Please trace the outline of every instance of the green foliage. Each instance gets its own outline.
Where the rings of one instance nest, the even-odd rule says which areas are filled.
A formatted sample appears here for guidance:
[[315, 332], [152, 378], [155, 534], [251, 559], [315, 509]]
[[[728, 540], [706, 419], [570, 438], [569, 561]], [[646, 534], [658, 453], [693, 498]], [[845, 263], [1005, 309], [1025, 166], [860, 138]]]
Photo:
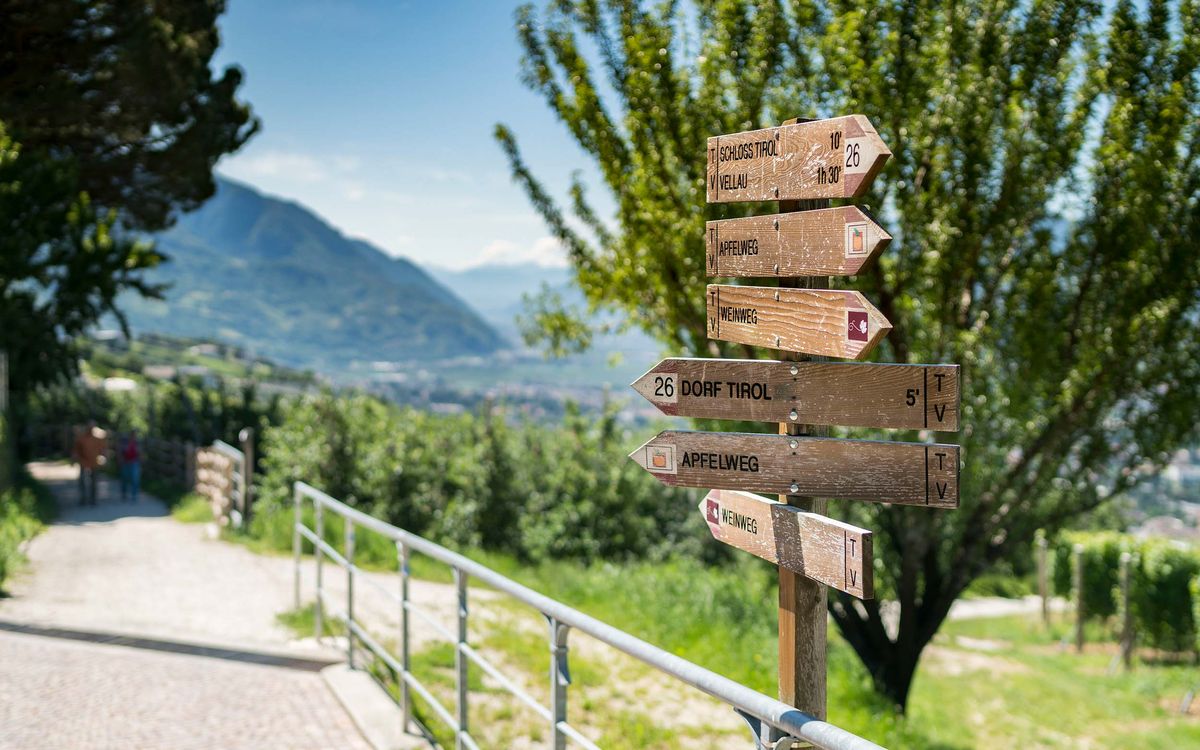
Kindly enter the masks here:
[[14, 487], [0, 492], [0, 591], [8, 575], [24, 560], [21, 551], [22, 544], [40, 531], [43, 524], [40, 516], [44, 515], [44, 510], [40, 507], [38, 495], [25, 481], [21, 486]]
[[1200, 576], [1196, 576], [1190, 584], [1190, 589], [1193, 608], [1193, 622], [1196, 627], [1195, 630], [1197, 639], [1194, 647], [1197, 652], [1200, 652]]
[[[725, 0], [651, 5], [630, 0], [554, 0], [538, 11], [528, 4], [516, 12], [523, 82], [542, 97], [587, 154], [615, 208], [615, 224], [603, 221], [577, 175], [564, 208], [528, 168], [512, 131], [497, 125], [496, 135], [531, 202], [566, 247], [578, 282], [590, 305], [622, 316], [683, 355], [755, 355], [750, 348], [706, 339], [704, 220], [775, 211], [775, 204], [705, 205], [705, 137], [778, 123], [788, 117], [863, 113], [895, 154], [866, 198], [896, 240], [856, 284], [895, 326], [876, 354], [884, 362], [961, 362], [967, 374], [963, 403], [961, 511], [936, 514], [899, 506], [845, 505], [848, 518], [875, 531], [881, 590], [896, 591], [901, 613], [897, 637], [888, 636], [875, 603], [831, 605], [836, 622], [889, 698], [904, 706], [917, 659], [962, 591], [996, 561], [1024, 556], [1037, 527], [1052, 530], [1130, 487], [1166, 461], [1172, 448], [1196, 439], [1200, 410], [1200, 265], [1195, 262], [1200, 182], [1200, 11], [1194, 2], [909, 2], [861, 4]], [[571, 329], [548, 315], [554, 334]]]
[[1140, 540], [1130, 536], [1108, 532], [1062, 534], [1052, 545], [1053, 590], [1057, 595], [1074, 598], [1072, 547], [1077, 544], [1084, 547], [1084, 612], [1089, 620], [1108, 621], [1120, 612], [1119, 570], [1121, 552], [1132, 554], [1130, 589], [1131, 606], [1138, 642], [1152, 647], [1172, 651], [1185, 651], [1194, 649], [1198, 622], [1196, 618], [1196, 581], [1200, 579], [1200, 550], [1182, 547], [1165, 540]]
[[259, 435], [266, 426], [279, 420], [282, 402], [280, 397], [259, 398], [255, 384], [247, 383], [234, 388], [219, 379], [207, 385], [200, 379], [178, 379], [170, 381], [139, 380], [137, 388], [131, 391], [107, 391], [69, 386], [46, 387], [35, 390], [27, 401], [28, 424], [53, 426], [81, 424], [93, 418], [103, 427], [121, 432], [133, 429], [156, 438], [191, 442], [197, 446], [206, 445], [217, 439], [236, 445], [241, 428], [253, 427]]
[[215, 78], [209, 64], [220, 42], [215, 22], [224, 9], [223, 1], [146, 3], [133, 0], [15, 0], [6, 4], [0, 30], [0, 322], [0, 345], [12, 356], [12, 380], [19, 394], [36, 385], [59, 381], [75, 370], [70, 341], [105, 313], [117, 313], [115, 297], [125, 289], [152, 296], [161, 290], [145, 281], [144, 272], [163, 260], [159, 253], [125, 233], [166, 228], [177, 210], [192, 209], [213, 193], [212, 168], [219, 157], [240, 147], [258, 128], [247, 107], [235, 98], [242, 73], [231, 67]]
[[182, 496], [171, 508], [171, 516], [177, 520], [186, 523], [206, 523], [214, 520], [211, 503], [207, 498], [194, 492], [189, 492]]
[[618, 427], [614, 411], [597, 421], [570, 408], [562, 427], [547, 427], [510, 420], [501, 406], [490, 406], [477, 415], [438, 415], [389, 405], [363, 395], [335, 396], [329, 393], [299, 399], [285, 409], [277, 425], [262, 432], [263, 474], [260, 484], [258, 513], [250, 531], [279, 537], [280, 545], [291, 545], [287, 521], [292, 516], [292, 483], [300, 479], [359, 509], [401, 527], [456, 546], [500, 550], [530, 558], [614, 559], [663, 556], [668, 553], [724, 555], [703, 541], [708, 537], [688, 492], [666, 489], [626, 458], [628, 436]]
[[1073, 548], [1077, 544], [1083, 547], [1083, 598], [1084, 610], [1088, 618], [1106, 620], [1119, 612], [1118, 598], [1115, 593], [1118, 585], [1119, 563], [1121, 552], [1130, 551], [1133, 546], [1133, 538], [1113, 532], [1094, 533], [1064, 533], [1053, 543], [1052, 554], [1053, 591], [1060, 596], [1074, 598], [1073, 583]]
[[1194, 549], [1182, 549], [1164, 541], [1141, 545], [1131, 581], [1131, 605], [1138, 638], [1149, 646], [1171, 651], [1198, 650], [1196, 642], [1199, 621], [1195, 618], [1195, 609], [1198, 605], [1193, 587], [1200, 578], [1200, 552]]

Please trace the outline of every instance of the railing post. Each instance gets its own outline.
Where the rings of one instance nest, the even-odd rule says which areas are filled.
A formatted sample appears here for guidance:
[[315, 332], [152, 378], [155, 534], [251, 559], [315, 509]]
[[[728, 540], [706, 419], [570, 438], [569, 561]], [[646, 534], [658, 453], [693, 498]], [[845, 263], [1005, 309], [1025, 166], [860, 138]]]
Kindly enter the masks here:
[[407, 546], [398, 541], [396, 544], [398, 557], [400, 577], [400, 595], [401, 599], [400, 622], [401, 629], [400, 636], [402, 674], [400, 681], [400, 688], [402, 715], [402, 732], [407, 733], [410, 727], [412, 710], [410, 694], [407, 679], [410, 670], [409, 627], [409, 551]]
[[456, 567], [453, 572], [457, 595], [458, 608], [457, 615], [457, 641], [455, 655], [457, 699], [457, 715], [456, 750], [463, 750], [466, 746], [463, 736], [469, 732], [468, 677], [468, 660], [464, 650], [467, 644], [468, 634], [468, 575]]
[[294, 578], [293, 583], [293, 608], [298, 610], [301, 605], [301, 563], [302, 539], [300, 530], [302, 523], [302, 498], [298, 486], [294, 485], [293, 490], [294, 514], [293, 543]]
[[564, 750], [567, 746], [567, 735], [561, 731], [560, 725], [567, 722], [567, 689], [570, 682], [568, 659], [568, 647], [567, 643], [570, 627], [560, 623], [554, 618], [548, 616], [551, 659], [550, 663], [551, 699], [551, 747], [555, 750]]
[[355, 669], [354, 656], [354, 636], [351, 625], [354, 621], [354, 585], [355, 573], [354, 566], [355, 544], [355, 530], [353, 522], [347, 517], [343, 517], [345, 533], [344, 535], [345, 541], [344, 555], [347, 562], [347, 587], [346, 624], [347, 650], [348, 664], [350, 669]]
[[323, 564], [324, 520], [323, 503], [318, 499], [314, 499], [315, 519], [315, 533], [318, 540], [314, 550], [315, 558], [316, 601], [314, 616], [314, 637], [319, 641], [323, 635], [323, 612], [324, 604], [323, 581]]

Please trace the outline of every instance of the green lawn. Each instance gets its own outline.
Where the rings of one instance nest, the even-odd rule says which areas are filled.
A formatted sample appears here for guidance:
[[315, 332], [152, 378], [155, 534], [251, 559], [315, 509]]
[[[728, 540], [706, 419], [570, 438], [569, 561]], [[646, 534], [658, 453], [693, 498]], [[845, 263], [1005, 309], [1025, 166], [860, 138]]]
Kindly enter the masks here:
[[[948, 622], [929, 650], [915, 681], [908, 717], [898, 717], [871, 691], [868, 677], [847, 645], [831, 630], [829, 658], [829, 720], [889, 748], [951, 750], [1013, 746], [1025, 748], [1093, 748], [1112, 745], [1143, 749], [1200, 747], [1200, 699], [1188, 718], [1175, 713], [1187, 690], [1200, 686], [1200, 670], [1191, 663], [1139, 663], [1132, 673], [1108, 669], [1116, 648], [1109, 642], [1091, 646], [1080, 656], [1062, 643], [1071, 631], [1065, 620], [1046, 630], [1035, 617]], [[526, 567], [509, 558], [488, 555], [482, 560], [521, 582], [710, 669], [771, 695], [775, 690], [775, 598], [772, 570], [749, 557], [725, 568], [706, 569], [689, 562], [584, 567], [560, 563]], [[669, 732], [615, 698], [612, 682], [648, 686], [650, 671], [579, 644], [579, 635], [572, 635], [572, 717], [592, 730], [602, 746], [619, 748], [695, 746], [706, 738], [681, 726]], [[544, 696], [548, 655], [544, 622], [530, 609], [504, 598], [472, 604], [472, 640], [483, 653], [523, 678], [534, 696]], [[485, 681], [480, 688], [477, 726], [490, 721], [505, 738], [521, 731], [538, 731], [531, 713], [507, 700]], [[416, 656], [432, 677], [436, 693], [452, 706], [452, 649], [438, 646]], [[420, 556], [413, 556], [413, 575], [444, 582], [450, 579], [446, 568]], [[723, 746], [743, 738], [723, 724], [706, 739]], [[1093, 626], [1089, 637], [1102, 638], [1101, 629]]]

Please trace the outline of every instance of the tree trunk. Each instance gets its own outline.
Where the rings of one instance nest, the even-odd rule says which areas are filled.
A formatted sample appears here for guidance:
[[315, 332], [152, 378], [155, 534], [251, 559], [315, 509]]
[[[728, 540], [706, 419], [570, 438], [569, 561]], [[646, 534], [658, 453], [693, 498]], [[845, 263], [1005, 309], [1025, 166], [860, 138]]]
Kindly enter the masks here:
[[[936, 550], [928, 547], [920, 552], [920, 561], [913, 555], [905, 555], [900, 580], [896, 581], [900, 608], [895, 641], [889, 636], [877, 600], [859, 601], [844, 593], [830, 600], [829, 609], [839, 630], [854, 650], [870, 674], [876, 691], [887, 698], [899, 713], [905, 713], [911, 687], [921, 655], [947, 616], [951, 606], [966, 584], [967, 579], [962, 576], [944, 576], [931, 569], [937, 567]], [[925, 585], [919, 600], [914, 596], [918, 578], [923, 578]]]

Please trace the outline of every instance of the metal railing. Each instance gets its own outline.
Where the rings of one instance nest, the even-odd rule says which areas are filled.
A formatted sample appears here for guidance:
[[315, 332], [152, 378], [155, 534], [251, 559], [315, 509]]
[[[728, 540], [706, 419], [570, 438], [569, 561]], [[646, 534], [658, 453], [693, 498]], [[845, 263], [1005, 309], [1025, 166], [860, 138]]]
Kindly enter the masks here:
[[[456, 749], [479, 750], [468, 722], [468, 674], [471, 663], [545, 720], [550, 728], [550, 748], [563, 750], [569, 741], [591, 750], [599, 748], [567, 722], [569, 677], [568, 636], [573, 628], [633, 658], [732, 707], [750, 725], [756, 747], [789, 748], [797, 742], [831, 750], [883, 750], [880, 746], [670, 653], [537, 592], [444, 547], [354, 509], [301, 481], [294, 484], [294, 602], [298, 609], [301, 602], [301, 556], [303, 539], [313, 544], [316, 566], [315, 630], [318, 638], [322, 636], [327, 598], [324, 588], [323, 565], [325, 557], [346, 571], [347, 594], [344, 608], [329, 609], [346, 627], [348, 664], [355, 668], [355, 639], [398, 676], [402, 728], [407, 734], [414, 721], [412, 697], [414, 693], [428, 705], [436, 717], [454, 733]], [[550, 696], [547, 706], [541, 703], [508, 678], [468, 643], [468, 581], [472, 578], [537, 610], [548, 620]], [[355, 616], [355, 578], [364, 572], [354, 564], [356, 530], [358, 526], [395, 541], [400, 574], [399, 592], [385, 591], [400, 606], [400, 655], [389, 652]], [[409, 624], [413, 614], [455, 645], [455, 711], [448, 710], [411, 671]], [[452, 633], [431, 614], [414, 605], [409, 595], [411, 551], [423, 554], [452, 568], [457, 599], [457, 629]], [[342, 553], [324, 540], [326, 509], [344, 520], [344, 544]], [[314, 529], [304, 524], [303, 501], [311, 501], [314, 509]], [[767, 741], [772, 728], [785, 736], [781, 740]]]

